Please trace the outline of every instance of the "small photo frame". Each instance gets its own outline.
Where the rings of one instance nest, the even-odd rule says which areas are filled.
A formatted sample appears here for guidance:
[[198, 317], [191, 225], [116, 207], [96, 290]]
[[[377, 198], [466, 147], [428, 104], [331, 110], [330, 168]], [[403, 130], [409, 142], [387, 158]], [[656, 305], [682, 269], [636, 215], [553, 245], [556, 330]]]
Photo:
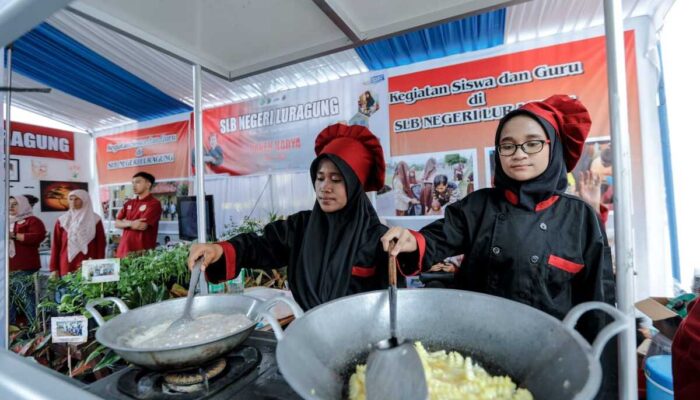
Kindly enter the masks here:
[[426, 287], [420, 279], [420, 276], [408, 276], [404, 279], [406, 279], [406, 287], [409, 288], [421, 288]]
[[90, 283], [112, 282], [119, 281], [120, 259], [116, 258], [109, 258], [111, 259], [86, 260], [82, 262], [82, 277], [85, 282]]
[[12, 182], [19, 182], [20, 180], [20, 164], [19, 159], [16, 159], [10, 158], [9, 171], [9, 181]]
[[51, 321], [52, 343], [83, 343], [87, 341], [88, 327], [88, 321], [86, 317], [81, 315], [77, 316], [57, 317], [52, 317]]
[[82, 189], [88, 191], [88, 182], [58, 181], [39, 181], [40, 187], [41, 211], [44, 212], [61, 212], [69, 210], [68, 198], [71, 191], [78, 189]]

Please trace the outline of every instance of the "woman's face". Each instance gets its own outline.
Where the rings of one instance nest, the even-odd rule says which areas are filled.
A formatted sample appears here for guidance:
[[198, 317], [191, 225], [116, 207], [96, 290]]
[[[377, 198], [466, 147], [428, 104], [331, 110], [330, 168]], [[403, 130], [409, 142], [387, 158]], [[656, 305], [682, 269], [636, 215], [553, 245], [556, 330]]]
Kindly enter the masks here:
[[78, 210], [82, 208], [83, 204], [83, 202], [78, 196], [74, 195], [70, 195], [68, 201], [69, 199], [69, 205], [70, 209]]
[[440, 183], [435, 188], [436, 192], [442, 194], [446, 191], [448, 185]]
[[314, 185], [318, 203], [323, 211], [327, 213], [332, 213], [343, 209], [347, 203], [347, 196], [346, 187], [343, 176], [334, 163], [327, 159], [322, 159], [319, 164]]
[[[547, 168], [549, 161], [550, 148], [548, 143], [545, 143], [543, 149], [537, 153], [531, 154], [525, 153], [521, 147], [517, 148], [515, 153], [509, 156], [502, 156], [499, 154], [500, 161], [504, 171], [507, 176], [517, 181], [526, 181], [535, 178], [543, 173]], [[536, 140], [548, 140], [545, 132], [542, 126], [532, 118], [520, 115], [510, 119], [503, 127], [499, 144], [513, 144], [520, 145], [526, 142]]]
[[18, 203], [15, 198], [10, 197], [9, 200], [8, 204], [9, 206], [9, 215], [11, 216], [15, 216], [17, 215]]

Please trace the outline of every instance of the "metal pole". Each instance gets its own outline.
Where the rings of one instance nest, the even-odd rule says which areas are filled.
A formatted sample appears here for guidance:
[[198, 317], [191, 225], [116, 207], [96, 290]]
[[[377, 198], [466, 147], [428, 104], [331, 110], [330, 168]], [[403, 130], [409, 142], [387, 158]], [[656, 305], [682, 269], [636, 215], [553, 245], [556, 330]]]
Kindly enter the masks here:
[[661, 151], [662, 155], [665, 187], [668, 224], [671, 251], [672, 269], [672, 273], [674, 280], [674, 285], [680, 285], [681, 277], [678, 240], [677, 217], [675, 205], [675, 194], [673, 176], [672, 160], [668, 121], [664, 71], [661, 45], [658, 42], [657, 49], [659, 56], [659, 67], [658, 102], [659, 104], [658, 108], [661, 142]]
[[[204, 162], [202, 118], [201, 101], [201, 65], [193, 65], [193, 87], [194, 109], [195, 147], [195, 183], [197, 211], [197, 221], [198, 243], [206, 243], [206, 221], [205, 204], [204, 181]], [[200, 293], [204, 294], [208, 293], [208, 285], [203, 272], [200, 277], [199, 284]]]
[[[274, 184], [274, 176], [271, 174], [268, 175], [268, 180], [270, 183], [270, 207], [269, 214], [277, 211], [277, 209], [275, 201], [276, 195], [275, 197]], [[264, 217], [266, 217], [266, 218], [270, 215]]]
[[604, 0], [605, 29], [606, 37], [608, 88], [611, 139], [613, 148], [613, 164], [615, 191], [615, 211], [614, 215], [617, 295], [618, 308], [628, 316], [628, 328], [618, 336], [619, 399], [632, 400], [637, 399], [637, 388], [634, 304], [634, 254], [632, 224], [632, 188], [627, 103], [627, 91], [625, 67], [625, 56], [621, 2], [617, 0]]
[[[10, 193], [9, 175], [10, 157], [11, 111], [11, 98], [12, 90], [6, 91], [5, 110], [4, 151], [4, 170], [5, 174], [4, 181], [4, 195], [1, 204], [3, 204], [4, 217], [3, 231], [4, 239], [3, 292], [0, 296], [2, 296], [2, 312], [4, 317], [0, 319], [2, 322], [2, 328], [0, 328], [0, 348], [4, 349], [9, 348], [9, 306], [10, 302], [9, 293], [9, 245], [10, 241], [9, 234], [9, 216], [7, 199]], [[12, 85], [12, 46], [8, 44], [6, 53], [7, 57], [4, 77], [5, 86], [11, 89]]]

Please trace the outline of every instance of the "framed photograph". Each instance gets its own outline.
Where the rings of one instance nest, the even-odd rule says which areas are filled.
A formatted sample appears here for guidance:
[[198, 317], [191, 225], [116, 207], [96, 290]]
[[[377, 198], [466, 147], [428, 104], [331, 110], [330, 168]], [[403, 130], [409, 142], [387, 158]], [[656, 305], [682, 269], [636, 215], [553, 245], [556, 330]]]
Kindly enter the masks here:
[[119, 281], [120, 259], [116, 258], [109, 258], [111, 259], [88, 260], [82, 261], [82, 277], [85, 282], [92, 283], [112, 282]]
[[57, 317], [52, 317], [51, 321], [52, 343], [83, 343], [87, 341], [88, 325], [87, 317], [81, 315], [77, 316]]
[[484, 155], [486, 164], [485, 171], [485, 187], [489, 188], [493, 187], [493, 181], [495, 174], [495, 162], [496, 152], [495, 147], [491, 146], [492, 147], [484, 147]]
[[71, 191], [79, 189], [88, 190], [88, 182], [55, 181], [40, 181], [41, 212], [68, 211], [68, 196]]
[[14, 159], [10, 158], [9, 171], [9, 177], [10, 175], [9, 181], [12, 182], [19, 182], [20, 180], [20, 164], [19, 159]]
[[388, 161], [386, 166], [385, 187], [377, 193], [376, 207], [378, 215], [389, 218], [400, 217], [438, 217], [444, 215], [444, 207], [459, 200], [479, 188], [475, 178], [478, 177], [476, 149], [458, 149], [449, 151], [398, 156], [393, 157]]

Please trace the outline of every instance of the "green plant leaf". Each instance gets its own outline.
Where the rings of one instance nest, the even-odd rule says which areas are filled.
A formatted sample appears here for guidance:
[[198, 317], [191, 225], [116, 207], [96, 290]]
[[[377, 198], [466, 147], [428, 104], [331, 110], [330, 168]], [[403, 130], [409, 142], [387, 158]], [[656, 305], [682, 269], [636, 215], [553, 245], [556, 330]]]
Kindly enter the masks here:
[[104, 356], [96, 366], [94, 367], [93, 372], [96, 372], [104, 368], [112, 367], [122, 358], [118, 355], [110, 350]]
[[108, 350], [104, 345], [98, 345], [96, 349], [91, 352], [85, 360], [85, 362], [89, 362], [101, 355], [105, 354]]

